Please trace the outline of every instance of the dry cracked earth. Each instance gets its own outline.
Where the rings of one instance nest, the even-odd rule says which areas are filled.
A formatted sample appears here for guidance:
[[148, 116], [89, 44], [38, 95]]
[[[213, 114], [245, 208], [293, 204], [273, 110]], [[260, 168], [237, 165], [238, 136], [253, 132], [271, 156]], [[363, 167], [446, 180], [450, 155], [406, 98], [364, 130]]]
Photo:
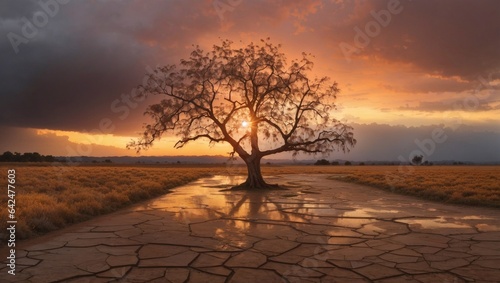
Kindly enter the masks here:
[[171, 193], [120, 212], [101, 217], [33, 240], [18, 243], [16, 276], [8, 275], [6, 265], [0, 271], [1, 282], [257, 282], [479, 282], [500, 282], [500, 222], [499, 211], [495, 209], [446, 205], [394, 194], [364, 186], [340, 182], [325, 175], [287, 175], [270, 177], [271, 182], [285, 184], [290, 190], [266, 192], [226, 192], [221, 189], [241, 181], [241, 177], [216, 177], [203, 179], [176, 189]]

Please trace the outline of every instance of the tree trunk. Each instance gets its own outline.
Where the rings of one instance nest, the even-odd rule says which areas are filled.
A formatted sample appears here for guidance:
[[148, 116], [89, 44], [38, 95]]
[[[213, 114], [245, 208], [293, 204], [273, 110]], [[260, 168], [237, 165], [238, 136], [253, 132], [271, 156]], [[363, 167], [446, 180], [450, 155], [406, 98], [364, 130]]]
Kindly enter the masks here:
[[246, 189], [250, 190], [267, 189], [275, 189], [279, 186], [275, 185], [267, 184], [264, 180], [261, 171], [261, 158], [259, 157], [250, 156], [244, 160], [247, 166], [247, 178], [245, 182], [232, 188], [234, 189]]

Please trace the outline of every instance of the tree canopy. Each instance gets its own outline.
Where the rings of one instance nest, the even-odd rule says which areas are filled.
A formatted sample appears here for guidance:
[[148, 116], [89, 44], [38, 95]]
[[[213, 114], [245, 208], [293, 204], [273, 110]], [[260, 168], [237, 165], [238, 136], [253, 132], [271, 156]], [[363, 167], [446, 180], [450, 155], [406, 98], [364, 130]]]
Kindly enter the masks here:
[[145, 114], [152, 118], [153, 122], [145, 126], [144, 132], [141, 138], [128, 144], [129, 148], [139, 150], [148, 148], [166, 133], [180, 137], [174, 147], [180, 148], [192, 141], [205, 138], [210, 144], [226, 142], [232, 146], [231, 157], [236, 154], [244, 160], [247, 165], [249, 177], [242, 186], [252, 188], [266, 187], [260, 172], [260, 162], [263, 157], [283, 152], [314, 154], [319, 153], [323, 154], [338, 150], [348, 151], [356, 144], [351, 127], [338, 120], [333, 115], [336, 109], [335, 100], [339, 91], [337, 83], [331, 81], [329, 77], [310, 78], [313, 65], [310, 54], [302, 53], [302, 58], [287, 63], [285, 54], [280, 51], [281, 45], [274, 45], [267, 39], [257, 44], [251, 43], [241, 48], [233, 47], [234, 43], [228, 40], [222, 41], [221, 45], [214, 45], [212, 51], [206, 52], [196, 45], [188, 59], [181, 60], [179, 66], [171, 65], [160, 67], [150, 74], [147, 82], [138, 88], [140, 96], [159, 95], [164, 97], [159, 103], [149, 106]]
[[414, 165], [421, 165], [423, 160], [424, 155], [416, 155], [412, 157], [411, 163]]

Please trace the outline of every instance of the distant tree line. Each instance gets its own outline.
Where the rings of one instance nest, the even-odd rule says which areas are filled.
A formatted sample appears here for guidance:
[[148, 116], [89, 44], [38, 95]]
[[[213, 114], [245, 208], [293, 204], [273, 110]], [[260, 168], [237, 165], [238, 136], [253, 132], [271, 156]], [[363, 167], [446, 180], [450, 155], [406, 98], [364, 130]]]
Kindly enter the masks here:
[[37, 152], [31, 152], [33, 153], [27, 152], [22, 154], [18, 152], [13, 153], [9, 151], [7, 151], [0, 155], [0, 162], [52, 162], [57, 161], [55, 157], [51, 155], [42, 155]]
[[[339, 165], [341, 164], [337, 161], [335, 161], [329, 162], [328, 160], [324, 159], [319, 159], [321, 160], [317, 160], [314, 165]], [[344, 165], [348, 166], [353, 164], [351, 163], [353, 162], [348, 161], [345, 161]], [[358, 164], [361, 165], [365, 165], [364, 161]]]
[[[423, 161], [423, 155], [416, 155], [412, 158], [411, 163], [413, 165], [419, 166], [421, 165], [432, 166], [433, 164], [433, 163], [426, 160], [427, 161]], [[455, 162], [452, 164], [456, 165]]]
[[[357, 164], [358, 165], [362, 165], [360, 166], [366, 165], [365, 162], [353, 163], [350, 161], [346, 161], [342, 163], [338, 161], [331, 161], [331, 162], [325, 159], [319, 159], [313, 164], [316, 165], [343, 165], [348, 166]], [[431, 166], [435, 164], [432, 162], [426, 161], [428, 160], [423, 161], [423, 157], [422, 155], [418, 155], [413, 157], [411, 163], [409, 164], [418, 166], [422, 165], [429, 166]], [[368, 165], [399, 165], [399, 163], [395, 162], [376, 162], [372, 163], [368, 163]], [[464, 165], [467, 163], [459, 162], [453, 162], [453, 165]]]

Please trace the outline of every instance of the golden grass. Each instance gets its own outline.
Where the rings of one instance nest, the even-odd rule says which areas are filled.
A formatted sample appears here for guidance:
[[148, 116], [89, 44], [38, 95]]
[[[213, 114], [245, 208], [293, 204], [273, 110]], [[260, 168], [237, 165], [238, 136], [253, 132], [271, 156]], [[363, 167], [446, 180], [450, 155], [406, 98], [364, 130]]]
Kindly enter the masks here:
[[[191, 168], [179, 167], [174, 168], [110, 166], [88, 166], [70, 167], [36, 166], [13, 164], [9, 166], [0, 165], [0, 182], [3, 187], [7, 187], [7, 169], [16, 169], [16, 216], [17, 224], [16, 229], [17, 237], [21, 239], [27, 238], [63, 227], [73, 223], [84, 221], [95, 216], [115, 211], [130, 204], [167, 193], [170, 189], [209, 175], [214, 171], [209, 168], [199, 168], [195, 170]], [[5, 224], [8, 216], [7, 211], [7, 192], [6, 188], [0, 197], [0, 203], [4, 206], [0, 210], [0, 221]]]
[[450, 203], [478, 205], [500, 207], [500, 166], [383, 166], [289, 166], [285, 167], [268, 167], [263, 170], [266, 174], [294, 174], [303, 173], [310, 174], [314, 173], [331, 174], [330, 178], [343, 181], [364, 184], [398, 193], [406, 194], [433, 200]]
[[[100, 215], [114, 211], [134, 203], [167, 193], [171, 188], [185, 184], [199, 178], [211, 175], [246, 174], [246, 168], [239, 166], [226, 166], [164, 165], [154, 166], [112, 165], [65, 167], [54, 167], [49, 164], [17, 164], [0, 164], [0, 184], [6, 188], [7, 180], [7, 169], [16, 169], [16, 201], [17, 237], [21, 239], [31, 237]], [[292, 174], [328, 174], [330, 178], [370, 185], [375, 187], [444, 202], [500, 207], [500, 166], [433, 166], [409, 167], [387, 166], [263, 166], [263, 175]], [[0, 219], [2, 227], [7, 221], [7, 189], [0, 196]]]

